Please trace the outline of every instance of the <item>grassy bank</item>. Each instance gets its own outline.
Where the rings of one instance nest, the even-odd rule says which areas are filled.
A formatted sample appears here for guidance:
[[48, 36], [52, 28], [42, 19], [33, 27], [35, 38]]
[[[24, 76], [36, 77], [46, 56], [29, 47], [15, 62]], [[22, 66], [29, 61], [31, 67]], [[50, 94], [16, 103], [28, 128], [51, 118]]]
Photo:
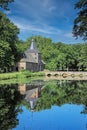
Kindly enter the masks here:
[[22, 71], [20, 72], [6, 73], [0, 74], [0, 81], [3, 80], [15, 79], [16, 80], [21, 79], [24, 78], [22, 79], [26, 78], [31, 77], [44, 76], [45, 75], [44, 72], [32, 72], [26, 71]]
[[10, 79], [4, 80], [0, 80], [0, 85], [3, 84], [7, 84], [5, 85], [10, 84], [23, 84], [28, 83], [29, 85], [32, 81], [36, 80], [40, 81], [38, 80], [44, 80], [44, 76], [42, 77], [43, 76], [38, 77], [40, 76], [35, 77], [37, 76], [33, 77], [26, 78], [22, 78], [18, 79], [20, 78], [16, 79]]

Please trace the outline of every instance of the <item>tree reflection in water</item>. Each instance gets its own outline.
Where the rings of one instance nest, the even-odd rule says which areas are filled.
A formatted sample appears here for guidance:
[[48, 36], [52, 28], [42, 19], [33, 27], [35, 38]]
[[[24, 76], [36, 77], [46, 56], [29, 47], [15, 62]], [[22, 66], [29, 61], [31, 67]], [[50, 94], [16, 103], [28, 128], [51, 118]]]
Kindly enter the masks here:
[[[54, 105], [61, 106], [65, 104], [73, 104], [82, 105], [83, 103], [83, 107], [84, 105], [82, 112], [81, 110], [80, 114], [87, 114], [87, 82], [85, 81], [48, 81], [50, 82], [46, 82], [44, 86], [46, 86], [42, 88], [40, 94], [41, 95], [37, 100], [37, 101], [34, 106], [33, 109], [33, 111], [40, 111], [46, 109], [52, 109], [50, 108]], [[26, 100], [23, 102], [30, 111], [31, 109], [29, 102], [26, 102]], [[29, 101], [28, 99], [27, 101]]]
[[17, 106], [17, 105], [20, 101], [21, 100], [21, 96], [19, 92], [18, 92], [16, 88], [15, 90], [15, 85], [0, 85], [0, 130], [6, 130], [11, 129], [15, 127], [16, 127], [16, 126], [19, 122], [17, 118], [16, 119], [18, 112], [22, 111], [21, 110], [20, 107]]
[[[34, 97], [33, 96], [38, 89], [39, 89], [39, 94], [38, 96], [36, 92], [35, 99], [38, 98], [37, 102], [34, 106], [34, 111], [39, 111], [45, 109], [50, 109], [52, 105], [56, 105], [60, 106], [66, 103], [71, 104], [79, 104], [77, 105], [83, 104], [84, 106], [84, 108], [82, 112], [81, 113], [87, 114], [87, 82], [85, 81], [69, 81], [65, 80], [61, 81], [61, 80], [59, 81], [55, 80], [57, 81], [53, 81], [45, 82], [42, 86], [40, 85], [36, 85], [38, 86], [32, 85], [34, 86], [27, 84], [25, 84], [21, 86], [20, 85], [18, 86], [22, 89], [20, 89], [20, 93], [26, 95], [25, 96], [25, 98], [23, 102], [22, 102], [28, 109], [32, 109], [30, 108], [30, 104], [25, 101], [28, 101], [29, 102], [32, 96], [34, 100]], [[26, 91], [25, 94], [24, 93], [23, 91]], [[26, 87], [26, 90], [25, 89]]]
[[[16, 127], [16, 126], [19, 122], [17, 118], [18, 112], [21, 112], [21, 106], [26, 106], [27, 109], [35, 111], [40, 111], [45, 109], [49, 109], [54, 105], [61, 106], [64, 104], [79, 104], [77, 105], [83, 104], [84, 106], [83, 111], [81, 111], [81, 114], [87, 114], [87, 82], [85, 81], [54, 81], [44, 82], [46, 83], [41, 85], [39, 81], [38, 80], [38, 85], [36, 85], [36, 81], [32, 86], [32, 82], [31, 85], [27, 84], [11, 85], [1, 85], [0, 88], [0, 130], [7, 130]], [[35, 101], [36, 102], [31, 102], [31, 101]], [[30, 103], [32, 104], [29, 104]]]
[[41, 91], [41, 95], [42, 95], [40, 99], [37, 102], [36, 107], [35, 105], [35, 110], [37, 111], [45, 109], [51, 108], [52, 105], [56, 105], [60, 106], [66, 103], [75, 104], [82, 104], [84, 105], [84, 109], [82, 113], [81, 111], [81, 113], [87, 114], [87, 82], [85, 81], [53, 81], [55, 82], [51, 81], [53, 82], [47, 82], [45, 88]]

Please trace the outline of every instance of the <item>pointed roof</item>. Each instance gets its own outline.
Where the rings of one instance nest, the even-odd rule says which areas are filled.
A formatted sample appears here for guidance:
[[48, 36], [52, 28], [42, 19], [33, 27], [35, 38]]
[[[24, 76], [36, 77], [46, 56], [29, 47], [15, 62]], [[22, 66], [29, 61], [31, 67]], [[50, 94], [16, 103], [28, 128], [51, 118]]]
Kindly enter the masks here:
[[33, 38], [31, 42], [30, 50], [37, 50], [36, 44]]
[[28, 52], [34, 53], [32, 52], [36, 53], [40, 53], [37, 48], [36, 45], [36, 44], [33, 38], [32, 39], [31, 44], [29, 50], [28, 48]]
[[25, 57], [20, 60], [22, 62], [29, 62], [34, 63], [38, 63], [37, 60], [35, 60], [31, 54], [28, 55], [25, 51], [26, 59]]

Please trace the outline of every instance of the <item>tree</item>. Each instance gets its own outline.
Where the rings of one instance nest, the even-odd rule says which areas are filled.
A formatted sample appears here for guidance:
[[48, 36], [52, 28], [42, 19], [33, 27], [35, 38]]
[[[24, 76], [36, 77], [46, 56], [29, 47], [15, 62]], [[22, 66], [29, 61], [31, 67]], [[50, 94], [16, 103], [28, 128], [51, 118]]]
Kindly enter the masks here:
[[4, 10], [9, 10], [8, 5], [10, 3], [15, 1], [13, 0], [0, 0], [0, 7], [6, 9]]
[[0, 130], [11, 130], [11, 129], [16, 127], [17, 124], [18, 126], [19, 120], [17, 118], [18, 112], [21, 112], [21, 109], [18, 105], [22, 99], [22, 97], [15, 87], [17, 86], [13, 85], [13, 89], [11, 85], [0, 85]]
[[83, 70], [87, 70], [87, 43], [83, 44], [83, 45], [80, 51], [80, 55], [78, 59], [79, 63], [78, 61], [78, 67]]
[[74, 21], [73, 32], [74, 36], [77, 38], [79, 37], [77, 36], [82, 37], [83, 37], [83, 40], [87, 40], [87, 0], [79, 0], [79, 1], [75, 6], [76, 9], [79, 9], [79, 11], [78, 15]]
[[4, 71], [7, 71], [8, 68], [9, 70], [11, 66], [14, 62], [14, 57], [11, 52], [11, 47], [10, 49], [9, 43], [2, 41], [0, 41], [0, 69]]
[[[87, 65], [85, 64], [87, 64], [86, 49], [87, 49], [86, 45], [78, 43], [79, 44], [65, 44], [60, 42], [56, 43], [53, 43], [51, 39], [42, 37], [40, 36], [34, 36], [34, 38], [36, 42], [38, 50], [42, 53], [42, 58], [45, 63], [46, 63], [45, 68], [51, 70], [79, 70], [80, 67], [81, 70], [85, 69], [83, 70], [87, 69]], [[30, 37], [30, 39], [29, 37], [25, 43], [21, 42], [17, 45], [20, 51], [22, 52], [26, 50], [28, 48], [29, 48], [31, 41], [32, 37]], [[83, 51], [83, 52], [81, 51], [82, 49]], [[84, 63], [83, 61], [84, 59]]]
[[[3, 47], [1, 48], [0, 49], [2, 49], [3, 53], [4, 53], [3, 62], [4, 63], [3, 66], [4, 67], [10, 68], [8, 67], [12, 66], [16, 65], [14, 64], [19, 60], [18, 56], [19, 58], [19, 52], [18, 52], [16, 44], [19, 42], [18, 36], [19, 32], [19, 28], [18, 30], [17, 26], [13, 25], [15, 24], [11, 22], [6, 16], [6, 15], [1, 12], [0, 13], [0, 42], [1, 40], [0, 45], [1, 46]], [[6, 46], [8, 49], [9, 53], [7, 53], [7, 51]], [[0, 52], [0, 57], [1, 59], [2, 55]], [[8, 60], [6, 62], [6, 58], [7, 59], [9, 59], [9, 63]], [[9, 66], [7, 65], [6, 67], [6, 64], [7, 64], [11, 65]], [[10, 52], [9, 50], [10, 48]]]
[[[55, 81], [46, 82], [48, 83], [43, 86], [46, 86], [42, 89], [41, 93], [41, 97], [38, 100], [36, 105], [35, 106], [35, 111], [39, 111], [44, 109], [51, 108], [51, 106], [56, 104], [56, 105], [60, 106], [67, 103], [79, 104], [83, 104], [84, 106], [84, 108], [82, 112], [81, 113], [87, 114], [87, 90], [86, 92], [87, 88], [87, 82], [83, 82], [82, 80], [82, 82], [78, 81], [79, 82], [75, 81], [59, 81], [55, 80]], [[79, 98], [80, 97], [82, 98]]]

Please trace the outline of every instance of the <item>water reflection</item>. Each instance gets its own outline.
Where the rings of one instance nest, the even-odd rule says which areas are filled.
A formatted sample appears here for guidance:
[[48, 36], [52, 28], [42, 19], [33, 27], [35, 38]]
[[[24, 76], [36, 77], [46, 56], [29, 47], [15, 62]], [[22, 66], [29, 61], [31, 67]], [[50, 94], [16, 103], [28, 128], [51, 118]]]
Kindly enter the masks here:
[[39, 84], [38, 85], [34, 83], [35, 84], [31, 83], [33, 84], [19, 84], [18, 86], [18, 90], [22, 96], [23, 94], [24, 96], [24, 100], [25, 98], [28, 103], [29, 101], [30, 107], [30, 108], [33, 112], [34, 110], [34, 108], [38, 99], [40, 98], [41, 94], [41, 90], [43, 86], [43, 83], [39, 82], [41, 83]]
[[[25, 112], [24, 107], [25, 105], [26, 110], [35, 112], [39, 112], [46, 110], [51, 111], [49, 110], [53, 109], [53, 106], [59, 106], [62, 110], [62, 106], [64, 106], [64, 104], [74, 104], [79, 106], [83, 105], [83, 107], [79, 112], [79, 114], [84, 115], [82, 114], [86, 115], [87, 113], [87, 82], [85, 81], [51, 81], [45, 82], [41, 80], [37, 80], [39, 81], [33, 81], [29, 84], [18, 84], [12, 85], [14, 84], [8, 85], [1, 85], [0, 88], [0, 130], [6, 130], [14, 128], [16, 129], [16, 126], [20, 126], [19, 122], [20, 118], [18, 118], [19, 112]], [[58, 108], [56, 107], [54, 111], [56, 112]], [[33, 125], [33, 130], [36, 128]], [[45, 117], [43, 116], [42, 116], [41, 119]], [[85, 125], [85, 130], [86, 128], [86, 123]], [[55, 123], [56, 121], [52, 123], [56, 124]], [[57, 130], [58, 128], [54, 129]], [[50, 112], [46, 113], [49, 114], [49, 113]], [[61, 115], [63, 113], [62, 111]], [[78, 126], [80, 125], [78, 124], [77, 124]], [[42, 130], [44, 129], [42, 128], [41, 128]], [[83, 129], [84, 128], [80, 129], [83, 130]], [[67, 108], [68, 110], [68, 105]], [[58, 121], [58, 116], [57, 119]], [[64, 121], [64, 116], [63, 119]], [[37, 124], [38, 126], [38, 121]], [[67, 127], [66, 129], [68, 130]], [[53, 116], [52, 118], [54, 118]], [[22, 113], [21, 114], [22, 116]], [[51, 116], [51, 113], [50, 114]], [[46, 127], [45, 128], [46, 130]]]
[[16, 119], [18, 112], [21, 112], [21, 110], [18, 106], [17, 104], [19, 103], [22, 97], [21, 96], [19, 92], [15, 89], [15, 85], [3, 85], [1, 86], [0, 87], [0, 130], [6, 130], [16, 127], [16, 126], [19, 122], [17, 118]]

